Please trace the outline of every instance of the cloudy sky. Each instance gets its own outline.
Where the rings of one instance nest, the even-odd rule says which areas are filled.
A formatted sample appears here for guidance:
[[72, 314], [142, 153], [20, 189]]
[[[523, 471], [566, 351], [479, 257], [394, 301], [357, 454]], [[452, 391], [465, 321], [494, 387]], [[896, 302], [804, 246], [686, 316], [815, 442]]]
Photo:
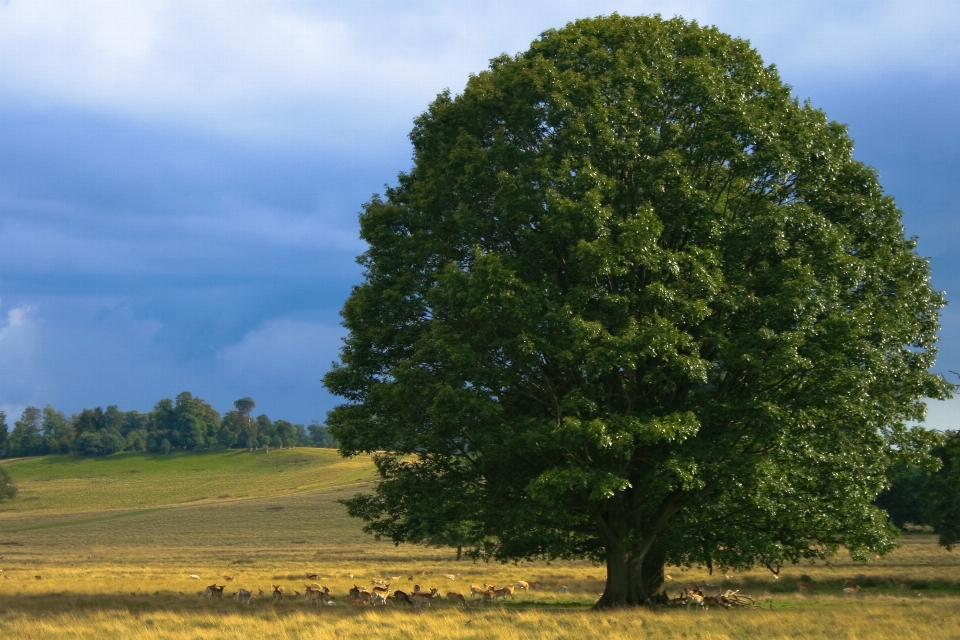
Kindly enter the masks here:
[[[365, 248], [357, 237], [359, 205], [410, 166], [409, 132], [413, 118], [445, 87], [455, 92], [498, 54], [522, 52], [539, 33], [581, 17], [611, 13], [681, 15], [749, 40], [801, 97], [850, 127], [858, 158], [879, 170], [882, 184], [903, 210], [908, 234], [919, 236], [919, 251], [932, 259], [934, 284], [954, 302], [944, 312], [938, 372], [960, 371], [960, 209], [960, 3], [919, 1], [728, 1], [323, 2], [161, 1], [113, 2], [0, 0], [0, 409], [16, 419], [26, 404], [51, 404], [69, 413], [97, 405], [148, 411], [158, 399], [189, 390], [225, 412], [236, 398], [250, 395], [269, 416], [301, 422], [320, 420], [335, 402], [318, 383], [340, 346], [339, 308], [361, 273], [353, 258]], [[960, 427], [958, 402], [931, 407], [931, 426]]]

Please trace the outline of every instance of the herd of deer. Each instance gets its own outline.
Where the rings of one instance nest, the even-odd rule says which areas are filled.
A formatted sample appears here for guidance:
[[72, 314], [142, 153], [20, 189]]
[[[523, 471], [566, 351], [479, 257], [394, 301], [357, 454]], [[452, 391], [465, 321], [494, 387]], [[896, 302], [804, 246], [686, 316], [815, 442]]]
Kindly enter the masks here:
[[[429, 607], [434, 600], [441, 597], [440, 590], [432, 587], [429, 591], [421, 590], [420, 584], [416, 584], [411, 592], [396, 589], [391, 591], [389, 582], [381, 579], [374, 579], [372, 589], [355, 585], [349, 591], [347, 600], [348, 604], [383, 606], [390, 602], [409, 604], [419, 611], [424, 606]], [[517, 581], [513, 586], [496, 587], [494, 584], [470, 585], [470, 598], [457, 591], [448, 591], [445, 597], [464, 607], [481, 606], [486, 602], [512, 598], [515, 590], [536, 590], [541, 588], [540, 582]], [[298, 590], [291, 592], [285, 591], [280, 585], [273, 585], [272, 600], [276, 602], [294, 600], [304, 597], [308, 603], [318, 606], [335, 606], [336, 602], [328, 587], [315, 582], [305, 585], [303, 594]], [[267, 594], [260, 589], [256, 595], [250, 590], [240, 588], [234, 593], [233, 598], [249, 606], [254, 598], [266, 598]], [[205, 601], [223, 600], [225, 586], [215, 583], [205, 588], [201, 595]], [[307, 579], [318, 580], [318, 574], [306, 573]], [[223, 576], [226, 581], [234, 581], [233, 576]], [[191, 574], [190, 579], [200, 579], [196, 574]], [[446, 579], [457, 579], [452, 575], [446, 575]], [[565, 585], [561, 585], [561, 590], [566, 591]]]

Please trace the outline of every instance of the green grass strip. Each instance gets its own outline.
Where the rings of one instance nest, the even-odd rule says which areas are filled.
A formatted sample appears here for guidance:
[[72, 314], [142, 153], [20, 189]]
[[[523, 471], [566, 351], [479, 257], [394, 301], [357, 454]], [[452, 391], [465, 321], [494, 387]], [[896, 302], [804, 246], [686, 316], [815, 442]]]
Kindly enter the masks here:
[[145, 509], [98, 517], [33, 526], [16, 529], [6, 529], [0, 530], [0, 534], [6, 534], [49, 529], [63, 527], [76, 526], [91, 523], [114, 520], [165, 510], [161, 507], [156, 508]]

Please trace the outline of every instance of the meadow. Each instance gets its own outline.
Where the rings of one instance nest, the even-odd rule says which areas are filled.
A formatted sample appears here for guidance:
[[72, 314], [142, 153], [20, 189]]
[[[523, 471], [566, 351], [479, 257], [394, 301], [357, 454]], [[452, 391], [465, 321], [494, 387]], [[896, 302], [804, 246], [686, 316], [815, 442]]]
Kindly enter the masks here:
[[[297, 449], [169, 454], [120, 454], [96, 460], [67, 457], [49, 457], [2, 462], [21, 487], [17, 499], [0, 505], [0, 637], [7, 638], [205, 638], [218, 633], [235, 637], [330, 638], [378, 637], [511, 638], [775, 638], [959, 638], [960, 629], [960, 552], [946, 552], [930, 534], [908, 534], [894, 554], [857, 565], [841, 554], [829, 564], [786, 567], [776, 581], [767, 570], [712, 576], [699, 567], [670, 567], [668, 589], [673, 595], [686, 582], [702, 580], [754, 596], [759, 608], [739, 610], [634, 610], [594, 612], [590, 608], [603, 588], [604, 569], [587, 562], [497, 564], [456, 560], [454, 550], [377, 542], [362, 532], [360, 523], [348, 517], [337, 499], [370, 488], [372, 465], [367, 458], [344, 460], [331, 450]], [[345, 592], [354, 584], [370, 586], [374, 578], [386, 578], [394, 588], [428, 587], [468, 592], [470, 584], [540, 580], [542, 590], [518, 593], [512, 602], [468, 610], [443, 601], [420, 613], [400, 605], [377, 609], [343, 604]], [[302, 600], [274, 604], [269, 598], [255, 599], [249, 608], [231, 599], [209, 604], [197, 595], [209, 583], [227, 584], [227, 596], [240, 587], [269, 593], [273, 584], [303, 591], [307, 573], [316, 573], [338, 598], [339, 606], [317, 610]], [[842, 596], [846, 577], [863, 586], [857, 598]], [[796, 582], [804, 575], [815, 585], [812, 595], [797, 594]]]

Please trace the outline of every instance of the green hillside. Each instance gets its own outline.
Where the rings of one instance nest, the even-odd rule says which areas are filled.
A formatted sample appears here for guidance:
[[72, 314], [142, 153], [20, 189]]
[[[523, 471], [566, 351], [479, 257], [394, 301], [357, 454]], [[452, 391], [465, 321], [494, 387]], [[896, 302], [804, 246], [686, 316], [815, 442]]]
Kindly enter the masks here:
[[49, 456], [6, 461], [2, 463], [19, 487], [19, 494], [14, 500], [0, 504], [0, 524], [5, 517], [33, 512], [76, 512], [115, 509], [140, 509], [176, 505], [231, 501], [282, 495], [336, 487], [372, 476], [373, 463], [367, 458], [342, 459], [334, 449], [297, 448], [293, 449], [249, 452], [245, 451], [180, 452], [166, 455], [143, 453], [122, 453], [100, 458], [80, 458], [72, 456]]

